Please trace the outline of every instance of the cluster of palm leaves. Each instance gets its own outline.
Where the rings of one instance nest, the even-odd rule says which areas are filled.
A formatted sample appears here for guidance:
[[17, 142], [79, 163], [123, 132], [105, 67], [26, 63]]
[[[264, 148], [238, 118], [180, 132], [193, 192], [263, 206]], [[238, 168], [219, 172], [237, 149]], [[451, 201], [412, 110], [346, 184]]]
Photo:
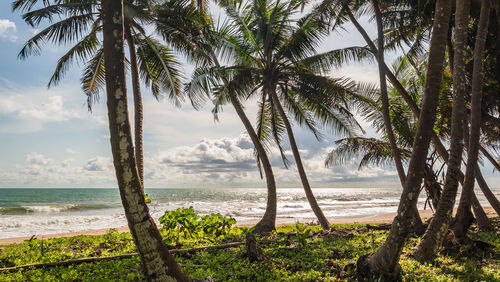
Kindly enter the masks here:
[[[207, 1], [167, 0], [123, 0], [122, 37], [128, 48], [124, 72], [130, 73], [134, 98], [135, 132], [135, 159], [142, 190], [143, 185], [142, 116], [141, 85], [148, 87], [155, 97], [166, 96], [177, 105], [188, 99], [196, 109], [211, 100], [215, 119], [226, 104], [234, 107], [254, 145], [257, 165], [262, 177], [264, 172], [268, 189], [267, 210], [255, 230], [261, 232], [274, 230], [276, 217], [276, 183], [268, 155], [271, 147], [277, 146], [286, 167], [291, 165], [285, 154], [283, 142], [288, 140], [299, 176], [310, 205], [323, 229], [329, 229], [330, 225], [314, 197], [295, 139], [293, 124], [306, 128], [320, 140], [324, 132], [340, 134], [347, 137], [336, 141], [336, 147], [326, 158], [325, 165], [330, 166], [345, 163], [358, 156], [360, 168], [376, 165], [396, 165], [404, 189], [398, 213], [386, 243], [378, 252], [362, 261], [358, 266], [364, 275], [382, 275], [392, 279], [403, 246], [412, 225], [417, 233], [426, 231], [420, 247], [431, 241], [430, 253], [417, 248], [415, 257], [424, 261], [441, 245], [443, 234], [450, 222], [458, 182], [470, 186], [472, 174], [494, 208], [500, 209], [498, 202], [483, 179], [478, 164], [468, 165], [466, 173], [461, 172], [461, 160], [466, 151], [470, 160], [480, 151], [498, 170], [500, 166], [495, 156], [500, 148], [500, 106], [498, 80], [500, 74], [499, 39], [500, 29], [498, 4], [489, 10], [489, 0], [473, 3], [469, 13], [466, 1], [458, 0], [452, 11], [450, 0], [429, 1], [255, 0], [244, 1], [220, 0], [214, 1], [225, 17], [215, 21], [210, 15]], [[34, 28], [47, 24], [40, 32], [28, 40], [18, 55], [22, 58], [40, 54], [45, 43], [50, 42], [71, 47], [60, 59], [49, 82], [49, 87], [58, 84], [73, 63], [84, 63], [81, 82], [90, 110], [106, 84], [103, 7], [107, 0], [15, 0], [12, 5], [13, 10], [24, 12], [23, 19]], [[379, 65], [380, 86], [354, 82], [351, 78], [329, 76], [331, 71], [349, 62], [373, 60]], [[347, 23], [352, 23], [366, 41], [366, 45], [318, 52], [319, 47], [331, 33], [343, 29]], [[416, 210], [416, 201], [422, 188], [427, 192], [429, 205], [436, 211], [436, 217], [426, 230]], [[472, 205], [476, 219], [482, 228], [488, 228], [488, 220], [473, 192], [459, 204], [465, 212]], [[377, 24], [378, 38], [372, 40], [358, 19], [364, 16], [372, 16], [371, 20]], [[369, 120], [377, 131], [379, 138], [366, 138], [356, 116]], [[189, 79], [184, 78], [178, 58], [182, 55], [196, 67]], [[258, 103], [257, 123], [253, 126], [245, 112], [244, 103]], [[479, 125], [468, 118], [477, 115], [478, 72], [482, 74], [479, 91], [482, 95]], [[390, 68], [384, 61], [384, 51], [396, 51], [403, 54]], [[475, 149], [467, 142], [470, 136], [475, 136], [474, 128], [479, 128], [481, 144]], [[469, 226], [458, 215], [453, 230], [458, 231]], [[457, 28], [464, 20], [459, 12], [467, 15], [465, 32]], [[484, 51], [478, 54], [472, 45], [482, 43]], [[445, 46], [448, 66], [443, 68]], [[466, 43], [453, 42], [465, 35]], [[488, 31], [481, 42], [480, 29]], [[462, 152], [462, 139], [469, 149]], [[484, 63], [478, 67], [478, 58], [484, 58]], [[449, 152], [444, 144], [450, 144]]]

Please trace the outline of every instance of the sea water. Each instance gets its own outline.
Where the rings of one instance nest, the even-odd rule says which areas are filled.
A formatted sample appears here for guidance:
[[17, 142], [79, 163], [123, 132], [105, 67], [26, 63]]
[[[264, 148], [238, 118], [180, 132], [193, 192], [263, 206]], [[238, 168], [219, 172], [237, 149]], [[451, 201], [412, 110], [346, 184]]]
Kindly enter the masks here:
[[[127, 226], [118, 189], [82, 189], [78, 188], [56, 189], [24, 189], [0, 189], [0, 238], [8, 238], [70, 232]], [[258, 220], [265, 212], [267, 192], [265, 188], [244, 188], [224, 189], [145, 189], [152, 201], [149, 205], [152, 217], [156, 220], [167, 210], [191, 206], [200, 214], [218, 213], [235, 218], [239, 222]], [[401, 193], [401, 189], [359, 188], [317, 188], [313, 191], [320, 206], [328, 218], [352, 218], [369, 216], [396, 211]], [[297, 220], [304, 222], [314, 221], [315, 217], [309, 206], [303, 190], [291, 188], [289, 189], [278, 189], [278, 219]], [[425, 192], [419, 198], [419, 208], [424, 208]], [[482, 195], [478, 195], [481, 202], [486, 203]], [[492, 191], [499, 197], [500, 189]]]

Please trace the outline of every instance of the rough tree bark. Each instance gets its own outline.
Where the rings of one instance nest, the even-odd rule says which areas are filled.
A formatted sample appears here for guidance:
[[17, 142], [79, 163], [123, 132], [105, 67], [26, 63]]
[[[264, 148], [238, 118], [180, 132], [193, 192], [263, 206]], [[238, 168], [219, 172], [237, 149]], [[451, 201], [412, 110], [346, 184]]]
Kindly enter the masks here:
[[465, 178], [461, 196], [456, 216], [452, 226], [453, 231], [456, 239], [463, 240], [470, 225], [469, 217], [472, 217], [471, 210], [471, 200], [473, 193], [475, 178], [474, 174], [477, 166], [478, 157], [481, 117], [481, 106], [483, 79], [484, 78], [483, 69], [483, 58], [489, 20], [490, 0], [481, 0], [481, 9], [474, 50], [474, 63], [472, 83], [471, 118], [470, 122], [471, 126], [469, 141], [468, 155]]
[[364, 277], [382, 276], [390, 280], [396, 279], [399, 275], [400, 268], [398, 262], [403, 248], [412, 227], [412, 215], [422, 181], [423, 174], [434, 125], [443, 69], [444, 55], [448, 31], [451, 6], [451, 0], [437, 0], [435, 11], [433, 28], [429, 54], [427, 75], [421, 112], [408, 170], [407, 177], [396, 216], [393, 221], [391, 229], [385, 242], [374, 254], [360, 258], [357, 264], [357, 271], [359, 276]]
[[302, 184], [308, 201], [322, 228], [326, 230], [330, 230], [330, 225], [327, 219], [318, 204], [310, 186], [307, 176], [305, 172], [297, 145], [294, 136], [291, 125], [286, 114], [283, 109], [276, 93], [275, 88], [269, 87], [265, 90], [272, 100], [277, 109], [280, 116], [284, 122], [292, 151], [297, 167]]
[[463, 150], [463, 139], [465, 108], [466, 76], [465, 63], [465, 58], [466, 38], [470, 6], [470, 0], [457, 0], [455, 14], [455, 40], [453, 70], [453, 101], [451, 127], [450, 148], [450, 152], [444, 188], [438, 206], [437, 210], [420, 242], [413, 253], [413, 257], [419, 261], [426, 261], [431, 259], [435, 254], [439, 248], [448, 230], [448, 226], [451, 220], [457, 192], [458, 189]]
[[129, 227], [141, 259], [144, 274], [146, 279], [150, 281], [190, 281], [189, 277], [184, 274], [169, 252], [154, 222], [150, 216], [144, 197], [135, 159], [127, 108], [127, 99], [125, 81], [125, 64], [123, 18], [123, 1], [103, 0], [102, 5], [104, 57], [105, 56], [107, 103], [110, 134], [110, 139], [115, 170], [121, 197]]
[[135, 152], [135, 156], [140, 180], [143, 187], [144, 187], [144, 166], [142, 130], [143, 126], [143, 111], [142, 96], [141, 92], [136, 50], [134, 40], [131, 33], [131, 28], [129, 24], [125, 21], [124, 29], [125, 33], [125, 38], [127, 42], [129, 49], [130, 63], [132, 84], [133, 95], [134, 101], [134, 136], [135, 142], [134, 146]]

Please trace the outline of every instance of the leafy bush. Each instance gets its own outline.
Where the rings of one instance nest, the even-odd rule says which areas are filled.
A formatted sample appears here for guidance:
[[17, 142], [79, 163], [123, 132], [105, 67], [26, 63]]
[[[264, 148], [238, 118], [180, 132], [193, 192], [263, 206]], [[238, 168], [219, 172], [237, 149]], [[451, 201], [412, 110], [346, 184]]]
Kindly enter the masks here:
[[231, 217], [225, 217], [218, 213], [214, 213], [200, 217], [194, 210], [192, 206], [188, 208], [179, 208], [173, 211], [166, 211], [164, 215], [159, 218], [159, 221], [162, 226], [165, 241], [170, 244], [174, 243], [178, 243], [177, 238], [182, 237], [192, 239], [198, 239], [203, 237], [212, 241], [225, 235], [230, 231], [232, 225], [236, 223], [235, 219]]

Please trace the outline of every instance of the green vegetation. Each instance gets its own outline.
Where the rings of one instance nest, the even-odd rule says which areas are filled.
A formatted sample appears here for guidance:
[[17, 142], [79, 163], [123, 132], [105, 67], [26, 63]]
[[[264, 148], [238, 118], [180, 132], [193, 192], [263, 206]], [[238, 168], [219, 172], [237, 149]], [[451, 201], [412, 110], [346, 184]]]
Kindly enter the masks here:
[[[277, 281], [281, 280], [300, 281], [333, 281], [341, 279], [351, 281], [356, 279], [355, 261], [361, 256], [374, 252], [385, 240], [388, 231], [378, 229], [384, 226], [346, 225], [334, 225], [335, 231], [328, 233], [323, 231], [320, 226], [297, 225], [277, 227], [277, 231], [257, 238], [268, 260], [264, 262], [250, 262], [245, 256], [245, 246], [230, 249], [208, 250], [174, 256], [191, 278], [201, 278], [210, 276], [216, 281]], [[34, 263], [59, 261], [87, 257], [103, 257], [136, 252], [130, 233], [119, 233], [113, 228], [106, 235], [92, 236], [79, 236], [44, 240], [32, 239], [20, 244], [15, 244], [3, 247], [0, 252], [0, 267], [9, 267]], [[442, 281], [458, 280], [467, 281], [498, 281], [500, 277], [500, 234], [496, 232], [469, 232], [471, 238], [494, 245], [496, 249], [480, 252], [476, 249], [462, 249], [458, 252], [443, 252], [430, 264], [422, 264], [404, 255], [400, 262], [404, 272], [403, 279], [407, 281], [423, 280]], [[41, 269], [23, 270], [0, 274], [0, 281], [108, 281], [112, 280], [132, 281], [143, 280], [139, 256], [131, 258], [85, 263], [63, 267], [52, 267]], [[184, 232], [178, 232], [177, 248], [186, 248], [207, 245], [207, 240], [202, 236], [194, 237]], [[234, 227], [218, 238], [221, 243], [244, 240], [244, 231], [249, 229]], [[407, 253], [417, 244], [418, 239], [412, 238], [403, 252]], [[162, 234], [167, 241], [169, 232], [162, 230]]]
[[166, 211], [164, 215], [159, 218], [159, 221], [162, 226], [163, 235], [166, 242], [171, 245], [174, 243], [179, 243], [180, 238], [189, 239], [202, 240], [204, 239], [214, 243], [217, 238], [222, 238], [230, 232], [231, 228], [236, 222], [234, 218], [222, 216], [220, 213], [213, 213], [209, 215], [201, 216], [197, 215], [192, 206], [188, 208], [179, 208], [173, 211]]

